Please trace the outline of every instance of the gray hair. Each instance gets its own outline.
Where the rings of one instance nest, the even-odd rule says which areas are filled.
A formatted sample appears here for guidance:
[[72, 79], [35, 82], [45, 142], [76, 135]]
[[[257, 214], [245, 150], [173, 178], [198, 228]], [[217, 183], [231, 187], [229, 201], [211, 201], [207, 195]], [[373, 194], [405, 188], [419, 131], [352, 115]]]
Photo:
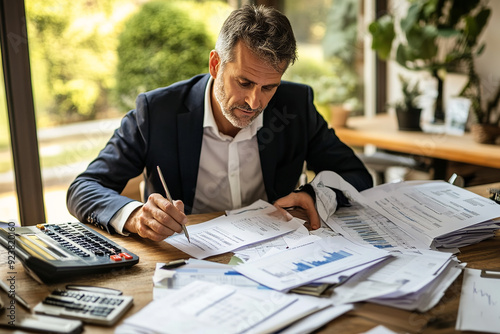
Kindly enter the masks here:
[[233, 11], [225, 21], [221, 29], [215, 48], [221, 59], [222, 66], [234, 59], [234, 46], [241, 40], [257, 56], [261, 58], [279, 72], [284, 73], [288, 66], [294, 63], [297, 58], [296, 42], [291, 25], [287, 17], [277, 10], [271, 7], [247, 5], [237, 10]]

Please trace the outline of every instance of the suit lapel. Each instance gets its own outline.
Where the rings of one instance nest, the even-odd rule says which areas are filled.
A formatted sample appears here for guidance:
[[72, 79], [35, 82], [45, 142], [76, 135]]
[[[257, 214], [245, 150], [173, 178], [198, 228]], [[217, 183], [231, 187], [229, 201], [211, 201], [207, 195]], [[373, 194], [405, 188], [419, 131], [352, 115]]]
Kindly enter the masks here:
[[186, 213], [190, 213], [193, 205], [200, 159], [203, 133], [204, 97], [206, 85], [210, 75], [207, 76], [194, 85], [186, 100], [186, 104], [187, 112], [178, 114], [178, 151], [181, 178], [181, 182], [185, 201], [185, 209]]

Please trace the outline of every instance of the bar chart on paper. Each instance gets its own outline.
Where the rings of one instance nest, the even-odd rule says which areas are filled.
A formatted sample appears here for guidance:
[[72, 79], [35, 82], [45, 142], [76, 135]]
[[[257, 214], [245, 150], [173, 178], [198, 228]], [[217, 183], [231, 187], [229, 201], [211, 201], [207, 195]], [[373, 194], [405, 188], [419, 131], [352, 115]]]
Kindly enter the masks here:
[[307, 258], [297, 262], [285, 263], [279, 263], [272, 267], [262, 268], [263, 271], [269, 273], [269, 274], [279, 278], [289, 276], [294, 273], [301, 272], [334, 262], [352, 255], [352, 254], [342, 250], [337, 252], [327, 252], [323, 251], [323, 254], [315, 258], [311, 257], [310, 259]]
[[414, 238], [404, 231], [396, 224], [379, 213], [374, 209], [359, 203], [353, 203], [351, 207], [341, 207], [333, 216], [328, 219], [327, 224], [331, 229], [352, 241], [357, 243], [368, 244], [380, 249], [426, 249], [427, 245]]
[[332, 237], [268, 256], [235, 267], [235, 270], [252, 279], [264, 285], [277, 290], [282, 291], [296, 287], [323, 277], [327, 276], [374, 261], [387, 257], [390, 253], [380, 249], [357, 245], [342, 237]]

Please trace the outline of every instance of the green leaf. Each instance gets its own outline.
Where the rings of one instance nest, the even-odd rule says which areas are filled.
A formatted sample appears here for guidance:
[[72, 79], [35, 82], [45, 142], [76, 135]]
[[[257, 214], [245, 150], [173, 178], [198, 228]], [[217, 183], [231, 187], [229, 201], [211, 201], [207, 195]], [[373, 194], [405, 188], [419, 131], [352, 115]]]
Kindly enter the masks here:
[[403, 32], [407, 33], [417, 22], [422, 8], [422, 4], [418, 2], [417, 3], [413, 3], [408, 10], [408, 13], [406, 17], [401, 20], [401, 28]]
[[483, 9], [474, 17], [469, 16], [465, 18], [465, 32], [469, 43], [473, 45], [475, 41], [481, 33], [483, 29], [486, 25], [488, 20], [491, 13], [490, 9]]
[[438, 28], [437, 33], [439, 37], [447, 38], [456, 37], [461, 35], [461, 32], [455, 29], [439, 29]]
[[397, 49], [396, 54], [396, 62], [400, 65], [406, 68], [409, 68], [407, 64], [408, 58], [407, 48], [404, 45], [400, 44]]
[[480, 4], [480, 0], [456, 0], [451, 2], [451, 6], [449, 12], [449, 25], [454, 26], [458, 24], [463, 16], [468, 15], [475, 8]]
[[393, 41], [395, 36], [393, 18], [388, 15], [384, 15], [376, 21], [372, 22], [369, 26], [369, 31], [372, 36], [372, 49], [376, 51], [378, 55], [382, 60], [386, 60], [389, 58], [392, 46]]
[[[419, 59], [428, 60], [436, 56], [438, 50], [437, 43], [437, 38], [438, 34], [436, 28], [432, 26], [424, 26], [423, 28], [415, 27], [408, 32], [407, 37], [408, 44], [411, 49], [412, 58]], [[408, 51], [406, 55], [408, 56]]]
[[480, 45], [477, 50], [476, 53], [477, 56], [481, 55], [484, 50], [486, 46], [484, 42], [483, 44]]

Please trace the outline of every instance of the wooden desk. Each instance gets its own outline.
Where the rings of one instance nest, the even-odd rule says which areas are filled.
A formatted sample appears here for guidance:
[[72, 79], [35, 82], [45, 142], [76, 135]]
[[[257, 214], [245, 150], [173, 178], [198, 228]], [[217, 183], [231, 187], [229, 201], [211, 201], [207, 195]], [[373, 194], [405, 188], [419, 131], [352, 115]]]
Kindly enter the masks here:
[[[134, 297], [134, 305], [119, 323], [125, 318], [140, 310], [152, 300], [153, 283], [152, 278], [157, 262], [166, 262], [187, 257], [184, 253], [164, 242], [155, 243], [135, 236], [127, 237], [116, 235], [105, 235], [114, 241], [140, 256], [140, 262], [131, 268], [93, 275], [72, 278], [60, 283], [40, 284], [27, 275], [20, 263], [16, 263], [15, 285], [17, 294], [23, 297], [31, 306], [35, 305], [56, 288], [62, 288], [67, 284], [84, 284], [115, 288], [122, 290], [125, 295], [130, 295]], [[347, 334], [364, 332], [380, 324], [384, 325], [398, 332], [420, 333], [437, 333], [442, 334], [457, 333], [454, 329], [457, 315], [462, 281], [461, 275], [450, 287], [437, 306], [425, 313], [412, 312], [366, 303], [357, 303], [356, 309], [334, 320], [324, 327], [318, 330], [317, 333], [340, 333]], [[500, 270], [499, 252], [500, 248], [500, 233], [493, 238], [474, 245], [462, 248], [458, 257], [461, 261], [466, 262], [468, 267], [478, 269]], [[85, 325], [85, 333], [107, 334], [114, 332], [114, 328], [89, 325]], [[189, 215], [189, 224], [196, 224], [214, 218], [220, 214]], [[0, 246], [0, 273], [7, 273], [7, 251]], [[229, 253], [209, 258], [209, 260], [227, 264], [233, 254]], [[25, 311], [18, 305], [16, 309], [16, 316], [21, 316]], [[475, 187], [476, 193], [483, 193], [489, 186], [483, 188]], [[7, 302], [5, 295], [1, 294], [2, 298]]]
[[[373, 145], [379, 148], [408, 154], [422, 156], [439, 159], [443, 161], [453, 161], [494, 168], [500, 168], [500, 145], [494, 145], [480, 144], [474, 141], [470, 133], [467, 133], [462, 136], [455, 136], [443, 134], [434, 134], [421, 132], [405, 131], [399, 131], [397, 127], [397, 121], [395, 117], [387, 114], [382, 114], [372, 118], [362, 117], [353, 117], [348, 120], [348, 127], [335, 129], [337, 136], [345, 143], [351, 146], [363, 146], [369, 144]], [[444, 175], [436, 175], [435, 178], [444, 179]]]

